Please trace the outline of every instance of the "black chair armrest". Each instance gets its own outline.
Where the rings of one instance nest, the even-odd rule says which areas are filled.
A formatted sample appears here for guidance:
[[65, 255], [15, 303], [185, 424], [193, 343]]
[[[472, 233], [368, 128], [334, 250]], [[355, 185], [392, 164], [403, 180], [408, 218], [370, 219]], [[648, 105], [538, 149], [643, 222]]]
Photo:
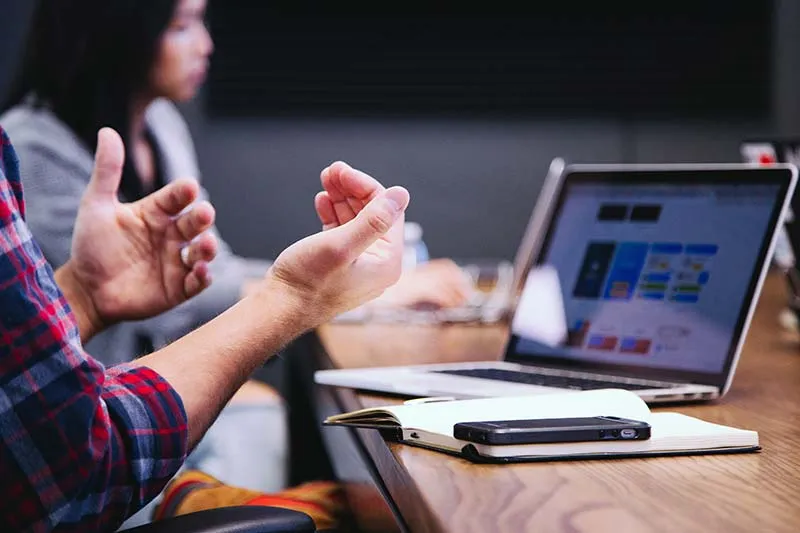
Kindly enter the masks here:
[[233, 506], [195, 512], [184, 515], [169, 518], [127, 530], [122, 533], [311, 533], [317, 531], [314, 522], [308, 515], [300, 512], [282, 508], [263, 506]]

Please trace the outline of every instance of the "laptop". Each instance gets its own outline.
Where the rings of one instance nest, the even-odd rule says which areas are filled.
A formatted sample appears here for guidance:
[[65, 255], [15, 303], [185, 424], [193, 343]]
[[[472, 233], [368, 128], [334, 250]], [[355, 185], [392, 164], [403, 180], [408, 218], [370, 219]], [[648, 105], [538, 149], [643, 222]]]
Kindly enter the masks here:
[[766, 273], [776, 234], [796, 185], [797, 169], [788, 163], [764, 167], [747, 164], [713, 165], [569, 165], [558, 178], [554, 196], [542, 226], [534, 232], [540, 236], [522, 292], [521, 301], [537, 273], [551, 271], [558, 277], [567, 333], [561, 341], [545, 340], [519, 326], [532, 323], [521, 314], [530, 312], [530, 306], [516, 306], [503, 361], [494, 361], [318, 371], [314, 376], [317, 383], [415, 397], [443, 396], [468, 398], [613, 388], [631, 389], [649, 403], [707, 400], [721, 397], [728, 391]]

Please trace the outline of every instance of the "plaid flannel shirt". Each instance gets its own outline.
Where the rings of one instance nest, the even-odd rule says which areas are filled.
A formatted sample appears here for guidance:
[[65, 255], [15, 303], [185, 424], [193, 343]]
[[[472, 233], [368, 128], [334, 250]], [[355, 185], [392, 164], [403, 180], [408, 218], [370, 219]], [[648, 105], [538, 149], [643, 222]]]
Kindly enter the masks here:
[[107, 369], [83, 351], [74, 314], [54, 281], [54, 274], [26, 227], [17, 158], [5, 133], [0, 128], [0, 495], [0, 531], [112, 531], [129, 515], [156, 496], [181, 465], [187, 452], [187, 422], [181, 399], [164, 379], [148, 368], [124, 365]]

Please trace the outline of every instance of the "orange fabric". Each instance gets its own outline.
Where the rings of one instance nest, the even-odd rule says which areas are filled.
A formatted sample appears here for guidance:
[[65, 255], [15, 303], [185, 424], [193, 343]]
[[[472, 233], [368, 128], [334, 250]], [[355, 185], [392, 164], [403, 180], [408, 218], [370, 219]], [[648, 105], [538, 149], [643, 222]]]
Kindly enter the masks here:
[[324, 481], [306, 483], [274, 494], [269, 494], [227, 485], [210, 476], [198, 471], [188, 471], [179, 475], [166, 487], [163, 499], [154, 512], [154, 520], [157, 520], [203, 510], [230, 506], [247, 505], [261, 505], [279, 507], [299, 511], [309, 515], [315, 522], [317, 529], [333, 529], [337, 527], [346, 509], [341, 489], [337, 483]]

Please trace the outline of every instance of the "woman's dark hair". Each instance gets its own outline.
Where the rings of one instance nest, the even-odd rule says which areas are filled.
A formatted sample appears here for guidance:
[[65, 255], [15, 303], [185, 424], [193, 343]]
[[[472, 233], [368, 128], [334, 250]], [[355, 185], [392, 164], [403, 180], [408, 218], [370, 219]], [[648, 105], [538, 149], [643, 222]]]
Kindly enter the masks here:
[[[133, 146], [128, 142], [131, 131], [130, 116], [134, 96], [147, 88], [151, 69], [155, 61], [161, 36], [168, 27], [178, 0], [39, 0], [28, 36], [23, 61], [3, 110], [23, 102], [29, 96], [34, 98], [34, 105], [48, 107], [56, 116], [73, 130], [91, 152], [95, 150], [97, 131], [105, 125], [114, 128], [122, 137], [129, 154]], [[123, 173], [121, 193], [130, 200], [142, 195], [140, 181], [130, 157], [127, 157]]]

